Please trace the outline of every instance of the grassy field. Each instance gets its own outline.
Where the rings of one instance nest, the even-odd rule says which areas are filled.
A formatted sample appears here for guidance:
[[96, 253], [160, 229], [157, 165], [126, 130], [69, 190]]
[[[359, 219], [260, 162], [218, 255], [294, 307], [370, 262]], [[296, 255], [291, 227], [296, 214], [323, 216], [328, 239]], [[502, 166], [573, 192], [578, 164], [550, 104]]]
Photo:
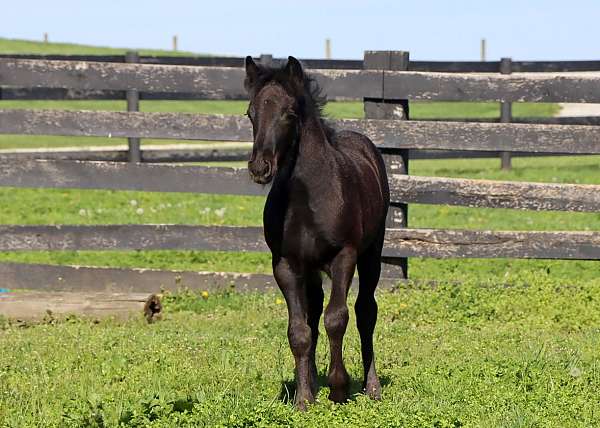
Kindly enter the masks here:
[[[317, 353], [321, 387], [317, 403], [304, 414], [293, 411], [293, 359], [286, 343], [286, 307], [277, 293], [239, 295], [234, 293], [204, 296], [185, 291], [164, 297], [165, 313], [162, 321], [149, 325], [140, 318], [129, 320], [48, 319], [38, 324], [14, 323], [0, 317], [0, 427], [171, 427], [175, 426], [422, 427], [551, 427], [596, 426], [600, 416], [600, 361], [600, 274], [598, 262], [505, 260], [410, 260], [410, 277], [417, 281], [379, 294], [379, 321], [376, 333], [377, 360], [383, 387], [383, 401], [374, 403], [358, 393], [361, 368], [357, 334], [351, 320], [344, 351], [354, 393], [348, 404], [336, 406], [327, 400], [326, 374], [329, 348], [322, 339]], [[261, 225], [263, 197], [103, 191], [0, 188], [0, 224], [85, 224], [150, 223]], [[0, 253], [0, 261], [218, 271], [269, 272], [269, 255], [186, 251], [144, 251], [140, 252], [34, 252]], [[476, 160], [411, 161], [411, 174], [422, 175], [565, 183], [600, 184], [600, 156], [514, 159], [512, 171], [500, 171], [498, 159]], [[571, 213], [481, 209], [413, 204], [409, 209], [409, 227], [523, 230], [600, 230], [600, 213]], [[449, 117], [497, 117], [497, 103], [412, 103], [412, 118]], [[245, 102], [164, 102], [142, 102], [142, 111], [242, 114]], [[0, 148], [116, 144], [122, 139], [0, 136]], [[0, 108], [46, 108], [104, 110], [125, 110], [125, 102], [0, 102]], [[69, 45], [24, 44], [0, 39], [0, 52], [91, 53], [111, 53]], [[550, 116], [558, 111], [557, 105], [516, 104], [513, 111], [519, 116]], [[326, 109], [329, 117], [362, 117], [361, 103], [333, 103]], [[435, 288], [422, 284], [434, 279]]]
[[50, 321], [34, 326], [0, 324], [0, 427], [168, 427], [183, 426], [256, 427], [285, 426], [310, 427], [555, 427], [596, 426], [600, 413], [600, 365], [597, 352], [600, 345], [600, 281], [558, 281], [549, 275], [531, 275], [506, 279], [501, 286], [495, 281], [464, 282], [460, 285], [440, 284], [435, 289], [404, 286], [394, 292], [379, 293], [379, 320], [375, 338], [378, 368], [383, 385], [383, 400], [375, 403], [358, 393], [361, 373], [359, 346], [352, 315], [345, 343], [345, 360], [353, 382], [350, 402], [337, 406], [327, 400], [326, 374], [329, 350], [324, 339], [319, 342], [317, 363], [321, 388], [317, 402], [304, 413], [295, 412], [290, 402], [293, 395], [293, 362], [286, 339], [286, 308], [277, 294], [226, 294], [204, 297], [189, 292], [166, 297], [164, 320], [147, 326], [142, 320], [90, 322], [73, 317], [63, 322]]

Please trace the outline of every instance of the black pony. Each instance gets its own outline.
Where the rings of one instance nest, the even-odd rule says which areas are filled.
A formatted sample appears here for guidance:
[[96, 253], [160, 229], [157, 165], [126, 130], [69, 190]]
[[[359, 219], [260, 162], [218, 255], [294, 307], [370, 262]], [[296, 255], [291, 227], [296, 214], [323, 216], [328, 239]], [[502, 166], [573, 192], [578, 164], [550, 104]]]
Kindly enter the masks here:
[[319, 321], [323, 308], [322, 270], [332, 279], [331, 297], [324, 315], [324, 323], [329, 339], [331, 355], [328, 377], [331, 401], [342, 402], [347, 399], [349, 378], [342, 359], [342, 343], [348, 321], [347, 295], [357, 266], [359, 277], [359, 291], [355, 306], [357, 325], [360, 334], [364, 372], [364, 391], [375, 400], [380, 398], [380, 383], [375, 370], [373, 347], [373, 335], [377, 314], [374, 292], [379, 280], [386, 214], [389, 206], [389, 189], [383, 160], [373, 143], [366, 136], [353, 132], [336, 132], [325, 123], [320, 113], [324, 103], [316, 82], [305, 74], [299, 62], [291, 56], [283, 68], [269, 68], [257, 65], [249, 55], [245, 62], [246, 72], [245, 87], [249, 93], [250, 101], [247, 114], [253, 125], [254, 143], [251, 158], [248, 164], [251, 177], [256, 183], [265, 184], [272, 182], [264, 210], [263, 222], [266, 241], [271, 251], [274, 276], [286, 300], [289, 315], [288, 336], [296, 367], [296, 406], [301, 409], [314, 400], [317, 389], [317, 374], [315, 360]]

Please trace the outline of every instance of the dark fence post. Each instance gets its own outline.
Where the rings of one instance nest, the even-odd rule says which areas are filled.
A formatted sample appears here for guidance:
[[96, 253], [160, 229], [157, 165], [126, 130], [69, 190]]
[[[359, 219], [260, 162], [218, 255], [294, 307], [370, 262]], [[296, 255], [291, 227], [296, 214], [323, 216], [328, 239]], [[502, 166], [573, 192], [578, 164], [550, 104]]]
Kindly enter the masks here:
[[[389, 98], [385, 92], [384, 78], [385, 70], [403, 71], [408, 70], [409, 58], [409, 52], [403, 51], [367, 51], [364, 55], [364, 69], [382, 70], [382, 94], [383, 98], [379, 99], [368, 98], [364, 99], [364, 106], [365, 118], [372, 119], [386, 119], [409, 120], [409, 105], [407, 100]], [[392, 151], [383, 151], [388, 176], [395, 174], [408, 174], [409, 150], [394, 150]], [[386, 221], [386, 228], [407, 228], [408, 205], [393, 201], [393, 197]], [[408, 262], [407, 258], [387, 260], [388, 265], [383, 267], [383, 276], [406, 279], [408, 275]]]
[[[512, 103], [508, 102], [501, 102], [500, 121], [502, 123], [510, 123], [512, 120]], [[500, 64], [500, 74], [511, 74], [512, 70], [512, 62], [511, 58], [502, 58]], [[511, 152], [501, 152], [501, 169], [506, 170], [510, 170], [512, 165], [511, 156]]]
[[[131, 162], [137, 163], [141, 162], [140, 138], [128, 137], [128, 161]], [[139, 112], [139, 93], [137, 89], [129, 89], [126, 91], [127, 105], [127, 112]], [[135, 51], [127, 51], [125, 59], [125, 63], [139, 63], [139, 54]]]

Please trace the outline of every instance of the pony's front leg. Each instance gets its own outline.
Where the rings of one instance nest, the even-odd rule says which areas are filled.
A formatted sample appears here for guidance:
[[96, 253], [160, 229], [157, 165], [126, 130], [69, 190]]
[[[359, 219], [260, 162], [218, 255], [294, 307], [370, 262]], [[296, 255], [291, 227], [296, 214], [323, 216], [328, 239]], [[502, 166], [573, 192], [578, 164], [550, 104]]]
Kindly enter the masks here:
[[330, 266], [332, 283], [331, 295], [329, 303], [325, 311], [324, 322], [329, 339], [331, 359], [328, 376], [328, 381], [330, 388], [329, 398], [335, 402], [344, 402], [347, 398], [349, 383], [349, 377], [344, 365], [342, 352], [344, 335], [346, 331], [349, 317], [347, 305], [347, 296], [356, 266], [357, 260], [356, 249], [347, 246], [335, 256]]
[[312, 337], [311, 329], [308, 323], [308, 317], [306, 287], [304, 279], [304, 273], [300, 268], [284, 258], [273, 261], [273, 269], [275, 278], [285, 298], [287, 304], [289, 320], [288, 325], [288, 337], [291, 349], [295, 359], [296, 371], [296, 393], [295, 404], [298, 409], [306, 410], [306, 403], [314, 403], [314, 397], [311, 388], [311, 359]]

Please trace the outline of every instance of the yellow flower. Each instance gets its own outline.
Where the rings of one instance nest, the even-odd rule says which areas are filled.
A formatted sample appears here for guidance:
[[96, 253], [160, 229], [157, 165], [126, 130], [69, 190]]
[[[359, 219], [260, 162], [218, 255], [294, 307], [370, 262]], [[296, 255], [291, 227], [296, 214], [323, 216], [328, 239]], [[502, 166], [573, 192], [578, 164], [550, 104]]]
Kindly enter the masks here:
[[278, 305], [280, 305], [284, 303], [283, 299], [280, 298], [276, 298], [275, 303]]
[[208, 299], [209, 295], [208, 291], [202, 291], [201, 296], [204, 300]]

